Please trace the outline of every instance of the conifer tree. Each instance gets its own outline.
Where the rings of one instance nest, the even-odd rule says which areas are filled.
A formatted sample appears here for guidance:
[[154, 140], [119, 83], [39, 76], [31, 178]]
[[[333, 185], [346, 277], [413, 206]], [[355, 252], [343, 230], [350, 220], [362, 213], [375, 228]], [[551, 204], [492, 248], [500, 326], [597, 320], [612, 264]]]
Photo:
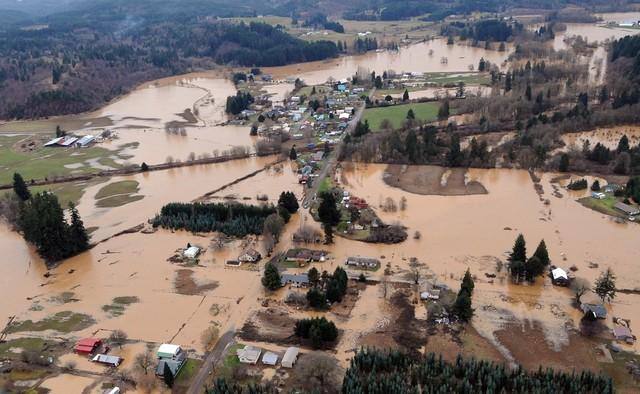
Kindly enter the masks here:
[[290, 151], [289, 156], [290, 160], [295, 161], [297, 158], [297, 153], [295, 149], [296, 148], [292, 146], [291, 150]]
[[616, 277], [613, 272], [609, 266], [605, 271], [601, 273], [600, 277], [596, 280], [594, 290], [597, 295], [601, 298], [603, 302], [607, 299], [610, 301], [615, 298], [616, 292]]
[[26, 201], [31, 198], [31, 194], [27, 186], [22, 177], [19, 173], [14, 173], [13, 178], [13, 189], [15, 193], [22, 201]]
[[262, 283], [264, 287], [270, 290], [276, 290], [281, 287], [281, 277], [279, 272], [275, 265], [268, 263], [265, 268], [264, 274], [262, 279]]
[[174, 383], [174, 376], [172, 371], [167, 363], [164, 364], [163, 377], [164, 381], [166, 385], [170, 388], [172, 388]]
[[84, 251], [88, 249], [89, 245], [89, 236], [85, 228], [82, 220], [79, 214], [77, 209], [73, 203], [69, 203], [69, 208], [71, 212], [71, 222], [69, 226], [69, 236], [71, 244], [75, 253], [79, 253]]

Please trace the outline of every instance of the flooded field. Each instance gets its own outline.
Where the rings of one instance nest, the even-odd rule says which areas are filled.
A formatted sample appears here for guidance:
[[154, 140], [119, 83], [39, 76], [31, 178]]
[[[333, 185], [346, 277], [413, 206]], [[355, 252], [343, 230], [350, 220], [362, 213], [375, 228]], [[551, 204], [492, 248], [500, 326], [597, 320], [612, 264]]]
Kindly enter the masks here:
[[[506, 60], [509, 52], [502, 52], [462, 45], [446, 45], [446, 39], [440, 38], [402, 48], [398, 51], [371, 52], [361, 55], [343, 57], [320, 62], [315, 62], [265, 69], [278, 78], [293, 78], [298, 77], [308, 84], [321, 84], [331, 77], [337, 80], [351, 77], [361, 67], [380, 73], [386, 70], [393, 70], [397, 72], [440, 72], [469, 71], [471, 66], [476, 68], [481, 57], [490, 62], [499, 66]], [[446, 57], [446, 63], [442, 59]]]

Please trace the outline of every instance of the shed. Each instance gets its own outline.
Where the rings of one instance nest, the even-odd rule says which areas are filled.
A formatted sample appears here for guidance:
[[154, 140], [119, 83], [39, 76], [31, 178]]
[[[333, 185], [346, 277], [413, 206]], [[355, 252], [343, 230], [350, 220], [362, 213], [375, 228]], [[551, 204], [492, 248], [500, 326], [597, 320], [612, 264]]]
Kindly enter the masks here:
[[241, 363], [250, 364], [256, 365], [258, 361], [262, 352], [261, 349], [251, 346], [247, 345], [242, 349], [237, 350], [236, 353]]
[[184, 250], [183, 255], [184, 257], [189, 258], [196, 258], [200, 253], [200, 248], [196, 246], [191, 246]]
[[52, 139], [45, 143], [44, 146], [46, 147], [58, 145], [58, 143], [64, 140], [64, 137], [58, 137], [53, 139]]
[[582, 303], [581, 308], [585, 314], [595, 319], [605, 319], [607, 315], [606, 308], [601, 304]]
[[75, 145], [78, 147], [85, 147], [95, 142], [95, 137], [91, 135], [87, 135], [80, 138], [80, 139], [76, 141]]
[[115, 367], [118, 367], [122, 361], [122, 358], [116, 356], [103, 354], [99, 354], [94, 357], [93, 357], [92, 361], [98, 363]]
[[74, 352], [84, 354], [90, 354], [94, 352], [102, 343], [101, 339], [91, 338], [84, 338], [77, 342], [74, 348]]
[[297, 360], [297, 358], [299, 354], [299, 348], [297, 347], [288, 347], [282, 359], [281, 365], [286, 368], [293, 368], [293, 367]]
[[266, 365], [276, 366], [279, 357], [276, 353], [270, 352], [265, 352], [262, 358], [262, 363]]
[[614, 204], [614, 208], [624, 213], [629, 216], [633, 216], [640, 215], [640, 211], [639, 209], [621, 202], [618, 202]]
[[629, 328], [624, 326], [615, 326], [613, 329], [613, 335], [617, 341], [618, 340], [629, 342], [633, 342], [636, 339]]
[[568, 285], [569, 281], [569, 278], [567, 272], [561, 268], [556, 268], [551, 271], [552, 280], [553, 284], [557, 285], [564, 286]]
[[179, 345], [169, 344], [161, 344], [157, 352], [157, 357], [161, 359], [179, 359], [183, 358], [182, 350]]

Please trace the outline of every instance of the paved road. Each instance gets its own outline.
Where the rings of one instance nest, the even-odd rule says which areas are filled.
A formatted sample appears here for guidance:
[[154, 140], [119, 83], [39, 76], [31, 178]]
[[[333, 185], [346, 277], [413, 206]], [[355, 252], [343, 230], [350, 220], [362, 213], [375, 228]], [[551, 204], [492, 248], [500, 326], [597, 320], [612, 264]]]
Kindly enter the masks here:
[[232, 328], [221, 336], [213, 350], [208, 354], [203, 364], [198, 373], [193, 380], [190, 387], [187, 392], [187, 394], [204, 394], [204, 386], [207, 379], [208, 379], [214, 368], [224, 357], [229, 346], [232, 346], [234, 342], [235, 330]]

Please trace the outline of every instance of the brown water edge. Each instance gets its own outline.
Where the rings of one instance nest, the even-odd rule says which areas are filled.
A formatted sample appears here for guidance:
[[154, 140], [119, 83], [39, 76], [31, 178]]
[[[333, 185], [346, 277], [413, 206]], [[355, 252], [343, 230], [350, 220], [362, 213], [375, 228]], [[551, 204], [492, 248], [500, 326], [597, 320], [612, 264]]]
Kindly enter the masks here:
[[461, 168], [446, 168], [438, 166], [431, 166], [427, 165], [423, 166], [390, 165], [386, 168], [383, 178], [386, 184], [390, 186], [399, 188], [407, 192], [424, 195], [434, 195], [449, 196], [483, 194], [487, 194], [487, 191], [482, 184], [476, 181], [467, 181], [467, 169]]

